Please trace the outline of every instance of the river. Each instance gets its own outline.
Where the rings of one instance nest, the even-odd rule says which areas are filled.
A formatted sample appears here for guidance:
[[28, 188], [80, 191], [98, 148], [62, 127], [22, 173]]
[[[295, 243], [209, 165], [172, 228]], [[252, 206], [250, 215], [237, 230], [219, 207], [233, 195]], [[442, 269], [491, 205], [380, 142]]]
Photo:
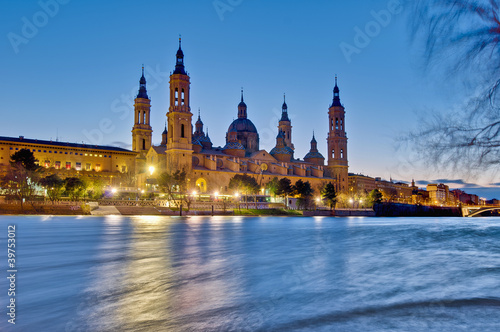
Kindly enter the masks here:
[[[500, 331], [500, 218], [367, 218], [293, 217], [168, 217], [147, 216], [127, 217], [118, 216], [96, 217], [0, 216], [2, 231], [0, 298], [2, 309], [0, 331], [343, 331]], [[16, 225], [16, 326], [8, 322], [7, 236], [8, 225]]]

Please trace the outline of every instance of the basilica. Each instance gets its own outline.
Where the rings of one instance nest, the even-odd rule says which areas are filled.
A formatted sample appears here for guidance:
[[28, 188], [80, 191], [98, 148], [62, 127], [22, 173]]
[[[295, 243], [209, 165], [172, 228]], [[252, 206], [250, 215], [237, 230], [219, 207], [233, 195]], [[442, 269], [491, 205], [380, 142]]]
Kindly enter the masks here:
[[248, 116], [242, 89], [240, 102], [237, 107], [237, 118], [228, 126], [224, 145], [215, 146], [206, 132], [199, 112], [193, 128], [190, 101], [190, 77], [185, 70], [184, 55], [179, 38], [179, 48], [176, 55], [176, 63], [169, 82], [170, 103], [167, 115], [167, 123], [163, 131], [161, 144], [157, 146], [152, 145], [152, 129], [150, 121], [151, 104], [149, 99], [143, 70], [137, 97], [134, 104], [134, 124], [132, 130], [132, 150], [137, 153], [135, 169], [138, 186], [154, 183], [155, 175], [176, 170], [185, 170], [189, 176], [193, 189], [200, 193], [210, 193], [214, 192], [227, 193], [230, 179], [237, 174], [245, 174], [252, 175], [262, 187], [273, 178], [287, 177], [294, 183], [299, 180], [309, 181], [314, 189], [318, 189], [327, 182], [333, 182], [338, 192], [346, 191], [348, 186], [347, 140], [345, 129], [345, 109], [341, 103], [336, 78], [331, 107], [328, 110], [327, 162], [317, 147], [317, 142], [313, 133], [310, 150], [301, 160], [294, 155], [294, 146], [292, 140], [292, 125], [288, 115], [288, 107], [284, 99], [281, 116], [277, 125], [275, 146], [270, 152], [260, 149], [258, 130]]

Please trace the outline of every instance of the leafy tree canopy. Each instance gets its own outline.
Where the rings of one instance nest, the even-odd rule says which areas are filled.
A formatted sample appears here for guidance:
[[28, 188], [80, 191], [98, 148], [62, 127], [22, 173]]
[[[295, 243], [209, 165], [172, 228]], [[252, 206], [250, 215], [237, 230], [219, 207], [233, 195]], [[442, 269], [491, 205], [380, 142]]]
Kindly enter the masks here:
[[257, 182], [255, 178], [246, 174], [240, 175], [241, 174], [237, 174], [231, 178], [228, 185], [229, 189], [238, 191], [247, 194], [255, 194], [259, 192], [260, 187]]

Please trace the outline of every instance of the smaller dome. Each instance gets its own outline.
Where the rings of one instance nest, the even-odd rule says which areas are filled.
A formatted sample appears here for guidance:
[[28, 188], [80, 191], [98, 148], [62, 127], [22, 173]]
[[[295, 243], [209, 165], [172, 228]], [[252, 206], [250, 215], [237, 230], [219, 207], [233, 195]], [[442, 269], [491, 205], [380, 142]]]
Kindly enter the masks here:
[[144, 73], [140, 79], [140, 84], [146, 84], [146, 80], [144, 76]]
[[270, 152], [270, 154], [274, 156], [275, 155], [281, 154], [282, 155], [293, 155], [293, 151], [290, 147], [284, 146], [286, 147], [277, 147], [273, 148]]
[[317, 143], [317, 142], [314, 135], [313, 136], [313, 137], [311, 141], [311, 143]]
[[166, 126], [162, 134], [165, 135], [167, 134], [167, 129]]
[[321, 153], [317, 152], [309, 152], [309, 154], [308, 152], [304, 158], [304, 160], [309, 159], [317, 158], [322, 159], [324, 159], [323, 155]]
[[241, 143], [237, 142], [229, 142], [224, 146], [223, 150], [233, 149], [236, 150], [245, 150], [244, 146]]
[[198, 140], [194, 140], [196, 141], [192, 141], [194, 142], [191, 144], [196, 145], [202, 146], [202, 143]]

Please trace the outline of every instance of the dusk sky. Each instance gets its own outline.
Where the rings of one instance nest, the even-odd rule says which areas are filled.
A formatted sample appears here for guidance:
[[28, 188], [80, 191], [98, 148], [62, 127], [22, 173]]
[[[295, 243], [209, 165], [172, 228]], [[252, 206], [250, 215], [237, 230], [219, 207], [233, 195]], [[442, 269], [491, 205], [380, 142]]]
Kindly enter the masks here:
[[[308, 153], [313, 130], [318, 141], [318, 147], [326, 158], [327, 112], [332, 100], [335, 74], [337, 74], [341, 101], [345, 105], [348, 142], [349, 172], [399, 180], [447, 180], [451, 188], [466, 187], [466, 191], [490, 198], [500, 198], [498, 187], [486, 189], [474, 188], [476, 183], [485, 186], [500, 182], [499, 175], [489, 173], [480, 178], [464, 178], [463, 174], [449, 174], [424, 165], [412, 151], [399, 144], [403, 136], [414, 129], [422, 112], [440, 112], [460, 105], [464, 89], [460, 83], [452, 81], [437, 71], [425, 71], [419, 45], [411, 42], [407, 21], [410, 9], [397, 1], [264, 1], [260, 0], [150, 1], [7, 1], [3, 0], [4, 15], [0, 25], [3, 67], [0, 94], [2, 98], [2, 122], [0, 136], [24, 137], [94, 144], [117, 145], [131, 149], [131, 131], [133, 123], [133, 102], [138, 90], [142, 63], [145, 67], [148, 91], [152, 105], [153, 144], [160, 144], [168, 106], [168, 77], [174, 66], [179, 34], [181, 34], [186, 68], [191, 78], [191, 107], [195, 123], [198, 109], [215, 147], [224, 145], [226, 129], [236, 116], [242, 86], [250, 117], [260, 133], [260, 148], [268, 151], [274, 147], [278, 120], [285, 93], [292, 124], [296, 159]], [[363, 40], [356, 36], [367, 29], [369, 36]]]

